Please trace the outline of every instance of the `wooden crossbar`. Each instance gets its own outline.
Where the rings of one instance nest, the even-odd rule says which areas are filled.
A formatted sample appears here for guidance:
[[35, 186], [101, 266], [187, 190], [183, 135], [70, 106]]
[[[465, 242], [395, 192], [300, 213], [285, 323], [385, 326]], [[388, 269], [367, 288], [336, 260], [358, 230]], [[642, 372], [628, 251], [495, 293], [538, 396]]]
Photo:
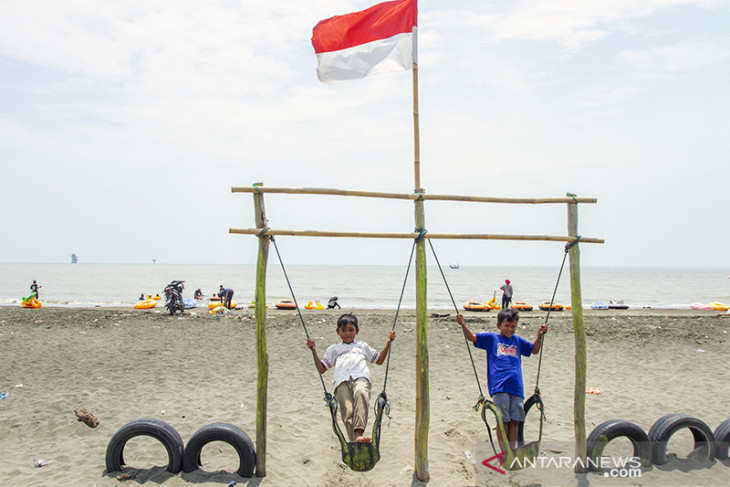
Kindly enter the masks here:
[[256, 193], [301, 194], [349, 196], [394, 199], [418, 200], [421, 195], [424, 200], [447, 201], [477, 202], [511, 204], [548, 204], [583, 203], [593, 204], [597, 203], [597, 198], [578, 198], [574, 199], [570, 197], [552, 198], [513, 198], [459, 195], [437, 194], [396, 193], [369, 191], [335, 189], [323, 188], [293, 188], [254, 186], [247, 187], [232, 187], [231, 192], [236, 193]]
[[[284, 236], [334, 237], [365, 238], [415, 239], [419, 236], [419, 232], [401, 233], [366, 232], [319, 231], [315, 230], [282, 230], [255, 228], [230, 228], [228, 233], [233, 234]], [[484, 240], [512, 240], [535, 241], [551, 241], [570, 242], [574, 241], [576, 237], [566, 236], [525, 235], [487, 234], [459, 234], [437, 233], [426, 233], [425, 237], [431, 239], [461, 239]], [[589, 237], [580, 237], [580, 243], [605, 243], [604, 239]]]

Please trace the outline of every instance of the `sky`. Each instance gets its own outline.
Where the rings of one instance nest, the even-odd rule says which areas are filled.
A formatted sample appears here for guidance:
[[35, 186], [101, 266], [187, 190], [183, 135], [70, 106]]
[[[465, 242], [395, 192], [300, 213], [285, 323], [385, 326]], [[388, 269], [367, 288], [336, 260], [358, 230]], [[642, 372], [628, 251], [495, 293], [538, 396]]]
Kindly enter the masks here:
[[[368, 0], [111, 1], [105, 0], [0, 0], [0, 210], [4, 227], [0, 241], [0, 262], [67, 263], [72, 252], [84, 263], [254, 264], [257, 256], [256, 237], [228, 234], [229, 228], [254, 228], [252, 195], [231, 193], [232, 186], [315, 187], [409, 193], [414, 191], [412, 77], [410, 72], [384, 74], [334, 86], [318, 83], [310, 33], [318, 20], [371, 7]], [[581, 244], [582, 266], [730, 266], [728, 213], [730, 182], [730, 18], [728, 0], [524, 0], [512, 1], [419, 1], [418, 42], [421, 184], [427, 193], [529, 198], [564, 197], [567, 192], [599, 200], [579, 207], [579, 234], [606, 239], [604, 244]], [[414, 229], [413, 202], [329, 196], [265, 195], [270, 228], [357, 231], [406, 232]], [[426, 228], [433, 233], [567, 235], [566, 206], [425, 202]], [[277, 243], [287, 264], [406, 264], [411, 241], [339, 238], [277, 237]], [[564, 247], [560, 242], [434, 240], [441, 261], [467, 265], [560, 265]]]

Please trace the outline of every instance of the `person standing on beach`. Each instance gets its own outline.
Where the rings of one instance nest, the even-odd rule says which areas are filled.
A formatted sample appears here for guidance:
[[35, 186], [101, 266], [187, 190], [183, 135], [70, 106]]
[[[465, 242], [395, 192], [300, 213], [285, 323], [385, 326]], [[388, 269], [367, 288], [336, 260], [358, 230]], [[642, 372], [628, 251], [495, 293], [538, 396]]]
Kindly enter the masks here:
[[33, 282], [30, 287], [30, 289], [34, 294], [35, 292], [35, 298], [39, 300], [39, 296], [38, 289], [43, 286], [40, 286], [38, 285], [36, 280], [33, 280]]
[[221, 304], [225, 307], [229, 309], [231, 308], [231, 303], [234, 293], [233, 289], [225, 288], [220, 284], [220, 289], [218, 294], [221, 300]]
[[[534, 344], [515, 334], [519, 313], [512, 309], [502, 309], [498, 315], [497, 326], [500, 334], [490, 333], [473, 333], [466, 324], [464, 317], [460, 313], [456, 317], [456, 321], [461, 325], [467, 340], [473, 342], [475, 347], [486, 350], [488, 381], [488, 389], [494, 403], [500, 408], [503, 422], [500, 426], [505, 430], [511, 449], [516, 447], [519, 423], [524, 423], [525, 418], [524, 405], [524, 393], [521, 362], [521, 356], [529, 356], [539, 353], [542, 345], [543, 336], [548, 330], [548, 323], [540, 325]], [[506, 451], [502, 436], [497, 434], [501, 450]]]
[[313, 351], [316, 366], [321, 374], [325, 373], [327, 369], [334, 367], [334, 393], [339, 405], [342, 419], [351, 442], [368, 443], [372, 441], [372, 437], [363, 435], [367, 424], [371, 384], [367, 362], [375, 363], [380, 366], [385, 360], [389, 351], [390, 342], [395, 339], [395, 330], [389, 332], [385, 346], [381, 352], [377, 352], [365, 342], [354, 340], [359, 331], [358, 319], [353, 314], [344, 314], [338, 319], [336, 331], [342, 341], [329, 347], [321, 361], [317, 354], [314, 340], [307, 339], [307, 347]]
[[508, 309], [510, 306], [513, 294], [513, 289], [509, 279], [506, 279], [504, 285], [499, 288], [503, 291], [502, 300], [502, 304], [501, 306], [503, 310]]

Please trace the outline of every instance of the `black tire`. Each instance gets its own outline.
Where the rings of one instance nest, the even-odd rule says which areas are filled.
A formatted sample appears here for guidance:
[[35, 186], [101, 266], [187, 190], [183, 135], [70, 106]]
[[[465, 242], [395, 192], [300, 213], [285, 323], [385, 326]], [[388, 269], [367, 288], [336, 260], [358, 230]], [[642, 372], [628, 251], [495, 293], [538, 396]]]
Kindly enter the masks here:
[[599, 424], [590, 434], [587, 439], [587, 448], [588, 470], [593, 471], [602, 471], [600, 459], [606, 446], [614, 439], [624, 437], [630, 440], [633, 446], [633, 456], [640, 459], [643, 466], [648, 467], [651, 463], [651, 446], [648, 435], [642, 428], [635, 424], [625, 420], [617, 419], [612, 419]]
[[132, 438], [139, 436], [148, 436], [156, 439], [161, 442], [167, 451], [168, 455], [167, 471], [174, 474], [181, 472], [184, 447], [182, 438], [173, 427], [163, 421], [155, 419], [140, 419], [131, 422], [120, 428], [110, 441], [106, 453], [106, 467], [107, 473], [121, 471], [122, 465], [125, 465], [123, 454], [126, 443]]
[[715, 444], [715, 458], [721, 461], [726, 461], [729, 459], [730, 441], [730, 419], [727, 419], [719, 425], [714, 432]]
[[651, 442], [652, 458], [652, 462], [657, 465], [663, 465], [668, 462], [667, 453], [667, 444], [672, 435], [682, 428], [688, 428], [691, 432], [694, 438], [694, 447], [696, 451], [702, 447], [705, 451], [705, 456], [707, 461], [712, 461], [715, 456], [715, 442], [713, 432], [705, 423], [698, 419], [684, 414], [673, 413], [664, 416], [657, 420], [650, 429], [648, 435]]
[[232, 446], [239, 455], [239, 467], [236, 473], [243, 477], [253, 477], [256, 461], [256, 453], [253, 443], [247, 434], [237, 426], [226, 423], [213, 423], [203, 427], [193, 434], [186, 446], [183, 456], [183, 472], [188, 473], [194, 471], [202, 466], [201, 453], [204, 446], [213, 441], [222, 441]]
[[525, 418], [525, 422], [518, 422], [517, 442], [518, 446], [524, 445], [524, 425], [527, 420], [528, 413], [533, 406], [537, 406], [537, 414], [539, 414], [538, 421], [542, 421], [542, 416], [544, 413], [544, 405], [542, 400], [538, 394], [534, 394], [526, 400], [524, 404]]

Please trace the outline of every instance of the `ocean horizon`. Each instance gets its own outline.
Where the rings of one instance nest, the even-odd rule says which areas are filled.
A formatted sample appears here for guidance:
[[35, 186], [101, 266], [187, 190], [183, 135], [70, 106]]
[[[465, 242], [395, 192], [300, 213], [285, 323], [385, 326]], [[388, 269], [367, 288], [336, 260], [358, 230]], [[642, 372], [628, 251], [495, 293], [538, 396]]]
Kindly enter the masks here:
[[[184, 298], [192, 298], [195, 290], [200, 289], [207, 298], [217, 291], [220, 285], [234, 289], [234, 299], [242, 306], [254, 300], [255, 265], [197, 264], [46, 264], [0, 263], [0, 306], [20, 305], [22, 298], [30, 294], [29, 285], [36, 279], [41, 287], [40, 300], [46, 306], [82, 307], [105, 306], [133, 306], [142, 294], [162, 294], [166, 284], [173, 280], [186, 280]], [[730, 269], [710, 267], [587, 267], [581, 267], [581, 284], [583, 303], [586, 307], [595, 302], [623, 301], [632, 308], [686, 309], [693, 303], [730, 302]], [[302, 306], [311, 300], [326, 304], [331, 297], [338, 296], [341, 307], [350, 308], [396, 309], [407, 266], [375, 265], [290, 265], [286, 270], [298, 303]], [[558, 276], [559, 266], [540, 266], [518, 267], [460, 265], [457, 270], [442, 263], [444, 275], [458, 308], [468, 300], [486, 301], [494, 297], [501, 298], [500, 286], [509, 278], [514, 288], [514, 300], [527, 301], [536, 307], [541, 301], [550, 301]], [[451, 298], [437, 266], [430, 264], [427, 268], [429, 309], [453, 309]], [[266, 286], [267, 304], [272, 305], [278, 300], [292, 298], [279, 262], [269, 259]], [[570, 303], [570, 276], [567, 261], [554, 301], [566, 304]], [[415, 309], [415, 267], [411, 265], [402, 305], [405, 309]]]

